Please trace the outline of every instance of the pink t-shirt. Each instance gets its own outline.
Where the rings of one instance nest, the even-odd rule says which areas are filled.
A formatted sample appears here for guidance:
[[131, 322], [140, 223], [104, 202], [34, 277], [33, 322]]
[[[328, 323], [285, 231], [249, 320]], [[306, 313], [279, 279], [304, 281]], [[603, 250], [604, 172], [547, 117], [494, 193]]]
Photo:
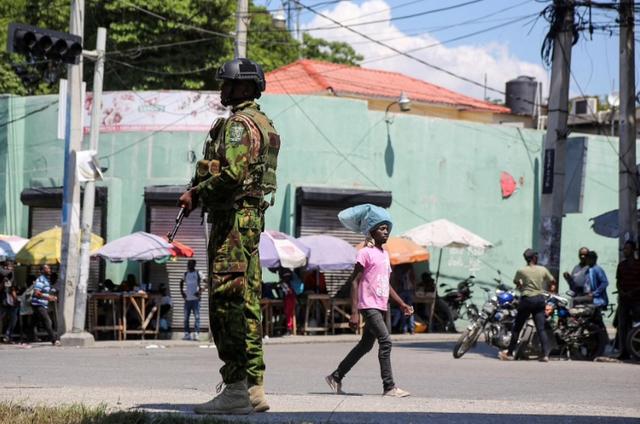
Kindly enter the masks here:
[[390, 262], [388, 253], [384, 250], [376, 247], [364, 247], [357, 253], [357, 262], [363, 266], [364, 270], [362, 274], [358, 289], [358, 309], [376, 309], [386, 311], [388, 306], [389, 290], [389, 282], [391, 270]]

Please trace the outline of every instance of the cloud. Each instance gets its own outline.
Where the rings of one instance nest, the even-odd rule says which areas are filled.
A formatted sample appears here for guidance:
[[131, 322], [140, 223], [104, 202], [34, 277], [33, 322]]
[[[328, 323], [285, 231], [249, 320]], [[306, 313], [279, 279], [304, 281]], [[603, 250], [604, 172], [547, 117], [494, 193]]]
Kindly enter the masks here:
[[[416, 34], [405, 34], [388, 20], [391, 16], [390, 6], [383, 0], [370, 0], [359, 4], [343, 0], [332, 9], [322, 10], [322, 13], [346, 25], [351, 25], [374, 20], [383, 22], [354, 26], [356, 30], [392, 46], [403, 52], [420, 49], [410, 54], [427, 62], [482, 84], [486, 73], [488, 86], [504, 91], [506, 81], [521, 75], [533, 76], [547, 87], [547, 73], [543, 67], [537, 64], [522, 61], [510, 53], [508, 44], [503, 42], [494, 42], [482, 45], [466, 44], [451, 47], [447, 45], [438, 45], [442, 40], [427, 32]], [[344, 41], [350, 43], [357, 52], [365, 57], [361, 66], [398, 72], [477, 98], [483, 98], [484, 89], [446, 74], [406, 57], [396, 54], [390, 49], [371, 42], [343, 28], [312, 31], [311, 35], [333, 41]], [[334, 23], [317, 15], [304, 28], [335, 27]], [[503, 99], [503, 95], [487, 90], [488, 97]]]

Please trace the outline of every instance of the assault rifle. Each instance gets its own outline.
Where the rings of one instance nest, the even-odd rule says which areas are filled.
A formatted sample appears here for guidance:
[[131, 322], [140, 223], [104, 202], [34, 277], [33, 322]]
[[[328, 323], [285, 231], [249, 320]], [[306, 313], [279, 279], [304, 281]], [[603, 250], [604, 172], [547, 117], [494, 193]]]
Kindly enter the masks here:
[[167, 234], [167, 238], [170, 243], [173, 242], [174, 239], [177, 233], [179, 228], [181, 225], [186, 213], [186, 209], [185, 207], [181, 207], [175, 219], [175, 223], [173, 229]]

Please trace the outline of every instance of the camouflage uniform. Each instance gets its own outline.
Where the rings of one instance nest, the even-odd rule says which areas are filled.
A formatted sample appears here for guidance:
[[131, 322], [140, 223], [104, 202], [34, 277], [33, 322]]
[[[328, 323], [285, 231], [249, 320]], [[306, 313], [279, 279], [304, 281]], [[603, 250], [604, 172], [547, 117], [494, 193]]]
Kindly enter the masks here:
[[260, 235], [264, 228], [264, 211], [268, 205], [264, 198], [265, 192], [273, 191], [265, 188], [265, 162], [271, 163], [271, 168], [266, 168], [272, 175], [275, 190], [275, 167], [279, 145], [279, 136], [268, 119], [254, 101], [246, 101], [234, 107], [232, 116], [225, 120], [221, 119], [216, 122], [211, 132], [211, 140], [205, 148], [205, 160], [199, 162], [196, 177], [196, 191], [212, 224], [208, 249], [210, 289], [209, 302], [210, 326], [219, 355], [224, 364], [220, 371], [224, 382], [228, 384], [248, 378], [249, 386], [255, 384], [262, 385], [265, 366], [263, 358], [260, 302], [261, 294], [261, 269], [258, 250]]

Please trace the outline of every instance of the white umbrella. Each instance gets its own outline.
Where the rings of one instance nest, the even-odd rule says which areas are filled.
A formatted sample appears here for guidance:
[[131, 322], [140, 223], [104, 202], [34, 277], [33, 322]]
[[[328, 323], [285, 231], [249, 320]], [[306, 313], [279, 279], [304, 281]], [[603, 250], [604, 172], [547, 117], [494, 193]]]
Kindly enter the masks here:
[[171, 246], [164, 238], [145, 232], [137, 232], [132, 234], [119, 238], [106, 244], [92, 255], [99, 256], [112, 262], [122, 262], [127, 260], [140, 261], [146, 261], [163, 258], [172, 255]]
[[440, 252], [436, 277], [436, 282], [438, 278], [442, 252], [442, 248], [469, 248], [486, 249], [492, 247], [492, 243], [462, 227], [445, 219], [439, 219], [434, 221], [421, 225], [410, 230], [403, 234], [403, 236], [422, 246], [441, 248]]
[[440, 219], [421, 225], [410, 230], [403, 234], [403, 236], [410, 239], [421, 246], [443, 248], [447, 247], [452, 248], [464, 248], [468, 247], [485, 249], [493, 246], [492, 243], [486, 240], [466, 229], [445, 219]]
[[0, 235], [0, 258], [5, 259], [15, 259], [17, 252], [21, 250], [24, 245], [30, 240], [28, 239], [17, 236], [12, 236]]

